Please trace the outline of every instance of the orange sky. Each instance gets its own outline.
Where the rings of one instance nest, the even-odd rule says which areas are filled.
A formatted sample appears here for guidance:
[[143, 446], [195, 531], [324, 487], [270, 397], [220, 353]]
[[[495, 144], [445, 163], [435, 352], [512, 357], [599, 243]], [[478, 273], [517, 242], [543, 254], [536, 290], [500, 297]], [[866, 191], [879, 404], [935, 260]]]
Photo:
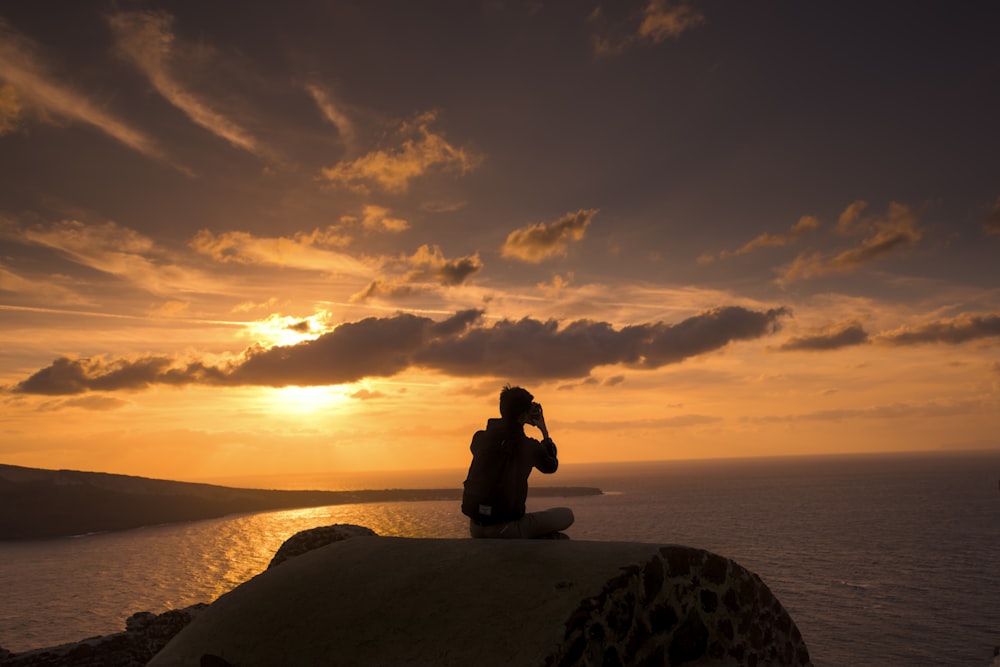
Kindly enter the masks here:
[[851, 2], [788, 9], [755, 2], [532, 3], [487, 0], [455, 6], [430, 3], [241, 3], [239, 15], [216, 5], [69, 3], [57, 14], [27, 2], [0, 11], [0, 463], [93, 470], [179, 479], [326, 471], [466, 467], [471, 434], [493, 415], [503, 383], [523, 384], [536, 394], [565, 462], [1000, 447], [999, 135], [1000, 47], [991, 34], [999, 9], [986, 5], [951, 16], [930, 9]]

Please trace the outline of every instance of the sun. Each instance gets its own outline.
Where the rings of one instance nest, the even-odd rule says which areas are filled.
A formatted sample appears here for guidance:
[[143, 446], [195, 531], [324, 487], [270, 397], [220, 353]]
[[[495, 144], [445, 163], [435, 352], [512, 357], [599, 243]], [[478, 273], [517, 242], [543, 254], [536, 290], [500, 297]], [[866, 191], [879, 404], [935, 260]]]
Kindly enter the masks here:
[[290, 386], [264, 389], [266, 402], [274, 411], [289, 414], [307, 414], [339, 408], [349, 402], [350, 398], [345, 392], [342, 386]]

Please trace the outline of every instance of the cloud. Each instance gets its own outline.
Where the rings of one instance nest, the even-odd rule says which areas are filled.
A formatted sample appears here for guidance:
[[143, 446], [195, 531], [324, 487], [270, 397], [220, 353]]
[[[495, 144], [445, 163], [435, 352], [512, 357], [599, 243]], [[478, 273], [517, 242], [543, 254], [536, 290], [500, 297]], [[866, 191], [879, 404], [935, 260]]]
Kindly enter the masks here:
[[824, 351], [859, 345], [869, 342], [869, 337], [861, 325], [856, 323], [851, 323], [839, 327], [832, 330], [808, 336], [792, 338], [782, 345], [778, 348], [785, 351]]
[[315, 83], [311, 83], [304, 86], [322, 113], [325, 119], [335, 126], [344, 144], [350, 149], [356, 144], [356, 131], [352, 122], [347, 115], [333, 99], [330, 93]]
[[409, 228], [409, 224], [405, 219], [389, 217], [390, 210], [383, 207], [372, 205], [368, 205], [364, 207], [361, 223], [363, 227], [368, 230], [399, 232], [404, 231]]
[[538, 263], [545, 259], [558, 255], [565, 255], [570, 242], [581, 240], [593, 217], [598, 213], [597, 209], [581, 209], [574, 213], [568, 213], [561, 218], [550, 223], [542, 222], [529, 225], [515, 230], [510, 233], [501, 249], [501, 256], [533, 263]]
[[655, 45], [672, 38], [677, 38], [705, 22], [704, 15], [687, 2], [671, 2], [667, 0], [649, 0], [640, 12], [631, 13], [621, 20], [610, 20], [599, 6], [590, 16], [590, 21], [597, 26], [597, 33], [593, 37], [594, 52], [599, 56], [612, 56], [617, 55], [636, 45]]
[[975, 340], [1000, 336], [1000, 314], [993, 313], [985, 315], [962, 314], [954, 318], [938, 320], [914, 327], [905, 327], [878, 335], [878, 341], [898, 346], [932, 343], [959, 344]]
[[206, 291], [213, 288], [215, 281], [202, 273], [156, 258], [160, 253], [151, 239], [136, 231], [111, 221], [101, 224], [87, 224], [74, 220], [65, 220], [46, 226], [40, 225], [24, 228], [0, 226], [0, 235], [22, 242], [54, 249], [80, 265], [130, 281], [136, 286], [153, 293], [170, 295], [177, 291]]
[[916, 244], [922, 238], [922, 231], [916, 227], [917, 217], [915, 212], [905, 205], [894, 202], [889, 205], [886, 217], [868, 221], [864, 226], [867, 236], [860, 245], [833, 255], [821, 252], [812, 252], [800, 254], [791, 264], [782, 268], [778, 281], [782, 284], [829, 274], [850, 271], [876, 260], [883, 258], [903, 248]]
[[840, 215], [835, 229], [838, 233], [846, 235], [854, 232], [854, 227], [862, 218], [862, 214], [868, 205], [866, 201], [857, 200], [849, 205]]
[[89, 303], [88, 299], [81, 294], [61, 284], [55, 280], [38, 280], [22, 276], [0, 263], [0, 291], [39, 298], [48, 303], [52, 303], [80, 305]]
[[367, 389], [362, 389], [350, 394], [350, 397], [357, 400], [369, 400], [383, 398], [387, 395], [379, 391], [371, 391]]
[[204, 101], [188, 90], [177, 79], [171, 66], [177, 58], [174, 47], [175, 37], [172, 31], [174, 17], [162, 11], [119, 12], [108, 19], [117, 38], [119, 51], [148, 78], [154, 89], [170, 103], [187, 115], [190, 120], [236, 147], [254, 153], [260, 152], [256, 139], [234, 122], [214, 110]]
[[983, 224], [984, 230], [987, 234], [1000, 234], [1000, 198], [998, 198], [988, 216]]
[[[812, 216], [802, 216], [790, 229], [786, 234], [775, 234], [765, 233], [761, 234], [734, 251], [723, 250], [719, 255], [720, 259], [749, 253], [760, 248], [769, 247], [780, 247], [790, 245], [799, 239], [804, 233], [818, 229], [821, 225], [820, 221]], [[713, 260], [712, 255], [704, 255], [698, 258], [699, 263], [706, 263]]]
[[157, 384], [177, 386], [196, 384], [220, 386], [300, 386], [350, 383], [369, 377], [389, 377], [414, 366], [455, 376], [548, 379], [587, 377], [596, 366], [620, 364], [639, 369], [653, 369], [723, 348], [731, 342], [756, 339], [776, 331], [786, 310], [753, 311], [732, 306], [706, 311], [673, 325], [660, 322], [614, 328], [610, 323], [580, 320], [565, 324], [528, 318], [484, 324], [482, 310], [465, 310], [441, 322], [406, 313], [345, 323], [318, 337], [290, 346], [251, 347], [238, 358], [215, 367], [197, 359], [177, 359], [162, 355], [114, 359], [61, 357], [10, 389], [18, 394], [74, 395], [92, 391], [136, 391]]
[[382, 277], [372, 281], [365, 289], [351, 297], [352, 302], [364, 301], [378, 296], [389, 297], [405, 297], [423, 291], [420, 286], [435, 285], [450, 287], [461, 285], [478, 272], [482, 270], [483, 266], [478, 254], [448, 260], [437, 245], [431, 246], [424, 244], [413, 255], [400, 257], [393, 260], [383, 260], [390, 268], [397, 267], [404, 274], [393, 278]]
[[349, 188], [361, 192], [367, 192], [373, 187], [389, 193], [402, 193], [407, 191], [411, 180], [427, 173], [433, 169], [456, 170], [463, 174], [475, 168], [480, 161], [479, 157], [464, 149], [453, 146], [442, 135], [434, 133], [429, 126], [436, 120], [436, 113], [428, 112], [418, 116], [412, 121], [402, 123], [397, 133], [400, 143], [395, 147], [377, 150], [350, 161], [345, 161], [321, 170], [321, 174], [331, 185]]
[[18, 98], [16, 89], [11, 84], [0, 84], [0, 136], [11, 133], [17, 129], [20, 116], [22, 112], [22, 106]]
[[190, 242], [190, 247], [197, 252], [208, 256], [219, 262], [249, 265], [267, 265], [319, 271], [340, 274], [367, 277], [371, 275], [375, 267], [344, 253], [331, 250], [326, 247], [346, 245], [350, 240], [339, 228], [331, 226], [324, 230], [316, 229], [308, 233], [298, 233], [290, 237], [258, 237], [246, 232], [234, 231], [215, 234], [206, 229], [199, 231]]
[[125, 145], [147, 156], [169, 163], [165, 155], [152, 139], [100, 107], [80, 93], [73, 90], [50, 74], [34, 43], [11, 30], [7, 23], [0, 19], [0, 81], [6, 82], [0, 89], [0, 134], [13, 131], [30, 114], [38, 121], [54, 124], [57, 120], [82, 123], [92, 126]]

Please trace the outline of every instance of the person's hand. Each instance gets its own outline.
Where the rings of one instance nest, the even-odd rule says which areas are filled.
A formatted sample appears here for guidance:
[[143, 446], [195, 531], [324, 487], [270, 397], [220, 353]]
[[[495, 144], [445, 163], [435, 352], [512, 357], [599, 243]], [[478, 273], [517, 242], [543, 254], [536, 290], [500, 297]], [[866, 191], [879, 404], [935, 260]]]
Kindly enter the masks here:
[[545, 423], [543, 409], [542, 411], [542, 407], [539, 403], [538, 406], [536, 416], [533, 423], [541, 432], [543, 436], [543, 439], [547, 439], [549, 437], [547, 428]]

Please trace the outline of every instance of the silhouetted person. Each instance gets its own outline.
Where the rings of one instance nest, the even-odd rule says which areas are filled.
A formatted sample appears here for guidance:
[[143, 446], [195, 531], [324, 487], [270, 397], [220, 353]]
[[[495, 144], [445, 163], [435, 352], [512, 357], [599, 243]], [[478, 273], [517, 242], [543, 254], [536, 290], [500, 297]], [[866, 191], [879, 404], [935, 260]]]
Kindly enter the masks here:
[[[529, 475], [534, 467], [544, 474], [554, 473], [558, 467], [557, 450], [548, 433], [541, 407], [526, 389], [506, 385], [500, 393], [499, 404], [501, 419], [488, 419], [486, 428], [475, 433], [470, 446], [473, 458], [464, 487], [462, 510], [470, 519], [470, 531], [473, 538], [517, 538], [566, 537], [559, 532], [569, 527], [574, 521], [572, 510], [564, 507], [529, 513], [525, 511]], [[526, 435], [523, 428], [526, 423], [537, 427], [544, 438], [541, 442]]]

